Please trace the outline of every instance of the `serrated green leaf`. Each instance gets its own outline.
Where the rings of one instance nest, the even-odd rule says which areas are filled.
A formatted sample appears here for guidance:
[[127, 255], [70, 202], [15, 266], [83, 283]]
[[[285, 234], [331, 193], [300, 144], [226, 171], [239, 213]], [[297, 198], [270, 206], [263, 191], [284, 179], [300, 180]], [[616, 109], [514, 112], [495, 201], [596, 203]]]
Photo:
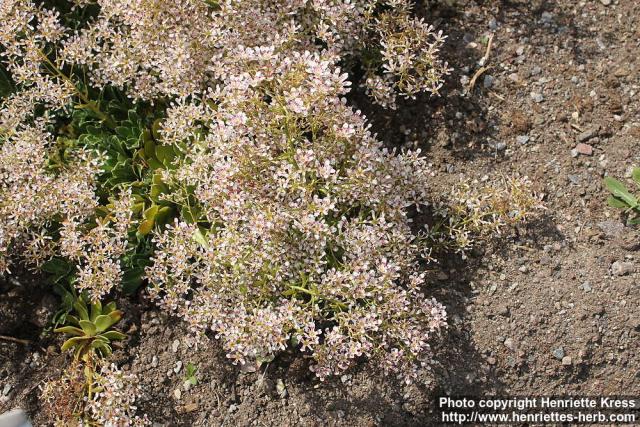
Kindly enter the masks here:
[[638, 203], [637, 199], [631, 194], [629, 192], [624, 184], [617, 180], [611, 177], [604, 178], [604, 183], [607, 188], [615, 197], [624, 201], [630, 207], [637, 207]]
[[140, 120], [140, 118], [137, 113], [136, 110], [132, 109], [130, 109], [127, 114], [128, 116], [128, 120], [132, 123], [138, 123]]
[[115, 130], [117, 135], [124, 139], [126, 139], [134, 137], [134, 133], [132, 129], [128, 127], [122, 126], [117, 126]]

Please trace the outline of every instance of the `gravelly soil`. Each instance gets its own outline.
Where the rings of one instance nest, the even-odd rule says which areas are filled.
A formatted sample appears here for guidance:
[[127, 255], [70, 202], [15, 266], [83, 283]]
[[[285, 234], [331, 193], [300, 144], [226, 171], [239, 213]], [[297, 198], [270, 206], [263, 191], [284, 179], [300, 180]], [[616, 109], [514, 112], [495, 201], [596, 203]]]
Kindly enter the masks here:
[[[445, 1], [418, 5], [418, 11], [450, 36], [443, 54], [454, 69], [440, 97], [407, 102], [393, 113], [372, 108], [356, 93], [353, 101], [374, 119], [376, 132], [389, 144], [422, 147], [437, 170], [433, 193], [445, 191], [455, 181], [518, 175], [528, 175], [544, 198], [545, 212], [514, 235], [480, 247], [466, 260], [448, 256], [432, 269], [433, 284], [429, 291], [447, 305], [451, 324], [434, 348], [434, 369], [411, 386], [381, 376], [367, 364], [332, 382], [318, 383], [309, 373], [303, 359], [284, 353], [261, 372], [244, 373], [229, 365], [213, 340], [209, 347], [190, 348], [180, 340], [185, 326], [152, 310], [142, 296], [138, 302], [122, 301], [129, 316], [127, 327], [132, 338], [127, 352], [117, 352], [119, 363], [139, 374], [146, 393], [139, 405], [158, 423], [171, 426], [320, 425], [376, 426], [437, 424], [433, 399], [437, 394], [472, 395], [584, 395], [615, 394], [640, 395], [640, 335], [639, 232], [625, 225], [618, 213], [606, 207], [601, 181], [605, 174], [624, 178], [632, 165], [640, 165], [640, 101], [640, 4], [634, 0], [614, 0], [606, 7], [601, 1]], [[30, 278], [0, 286], [0, 334], [32, 340], [30, 346], [0, 340], [0, 395], [9, 384], [10, 389], [0, 401], [0, 412], [19, 405], [28, 409], [39, 426], [44, 418], [38, 402], [37, 385], [46, 378], [58, 375], [65, 356], [58, 354], [55, 339], [39, 333], [56, 303]], [[199, 384], [187, 391], [183, 388], [184, 370], [174, 373], [177, 360], [197, 364]], [[484, 72], [471, 83], [492, 37]], [[179, 400], [174, 393], [182, 387]]]

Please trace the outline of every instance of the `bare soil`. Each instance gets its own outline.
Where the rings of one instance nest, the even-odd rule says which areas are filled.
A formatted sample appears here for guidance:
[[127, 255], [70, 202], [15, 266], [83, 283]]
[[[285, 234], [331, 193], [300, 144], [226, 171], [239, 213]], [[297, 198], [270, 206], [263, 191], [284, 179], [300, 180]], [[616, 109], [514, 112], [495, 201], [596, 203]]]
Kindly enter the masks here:
[[[373, 426], [438, 425], [433, 398], [438, 395], [640, 395], [640, 263], [638, 230], [625, 225], [618, 212], [607, 207], [602, 176], [626, 177], [631, 165], [640, 165], [640, 72], [640, 2], [633, 0], [542, 0], [464, 1], [418, 2], [417, 11], [449, 36], [444, 53], [453, 70], [439, 98], [423, 98], [403, 103], [395, 112], [373, 108], [360, 93], [353, 94], [353, 102], [371, 117], [379, 137], [391, 145], [421, 147], [438, 173], [433, 183], [434, 194], [444, 192], [456, 181], [519, 175], [528, 176], [544, 198], [545, 212], [511, 236], [479, 246], [468, 259], [446, 255], [438, 265], [429, 265], [433, 285], [426, 291], [447, 305], [450, 323], [433, 349], [435, 362], [418, 383], [409, 385], [381, 376], [374, 366], [364, 363], [342, 377], [320, 384], [309, 371], [305, 359], [285, 352], [259, 372], [245, 373], [228, 363], [214, 340], [207, 347], [188, 347], [180, 338], [185, 335], [185, 325], [156, 311], [143, 295], [119, 302], [127, 314], [125, 328], [131, 338], [123, 350], [115, 351], [117, 363], [139, 374], [145, 393], [138, 406], [161, 426]], [[28, 409], [36, 426], [44, 424], [37, 385], [57, 376], [67, 356], [59, 354], [60, 338], [42, 332], [57, 303], [36, 279], [26, 276], [0, 285], [0, 335], [29, 340], [29, 345], [0, 339], [0, 413], [16, 406]], [[198, 385], [184, 390], [184, 364], [197, 365]], [[485, 70], [473, 80], [486, 53]]]

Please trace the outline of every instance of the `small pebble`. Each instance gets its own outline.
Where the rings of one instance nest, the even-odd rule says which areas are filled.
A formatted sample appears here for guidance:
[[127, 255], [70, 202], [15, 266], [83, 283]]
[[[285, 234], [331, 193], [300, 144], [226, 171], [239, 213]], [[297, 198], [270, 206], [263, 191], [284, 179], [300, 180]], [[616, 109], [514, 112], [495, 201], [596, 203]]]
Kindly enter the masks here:
[[567, 366], [573, 365], [572, 364], [572, 358], [570, 356], [566, 356], [562, 358], [562, 365]]
[[590, 145], [582, 143], [580, 143], [576, 145], [575, 150], [578, 154], [580, 154], [588, 156], [592, 156], [593, 154], [593, 147]]
[[180, 343], [180, 341], [176, 339], [176, 340], [173, 341], [172, 346], [172, 351], [175, 353], [177, 353]]
[[4, 387], [2, 391], [2, 395], [4, 396], [8, 396], [11, 391], [12, 387], [12, 385], [7, 383]]
[[183, 364], [182, 361], [177, 361], [173, 370], [177, 375], [181, 370]]
[[562, 360], [565, 356], [564, 349], [561, 347], [558, 348], [554, 349], [552, 353], [554, 357], [558, 359], [558, 360]]
[[531, 92], [530, 95], [531, 98], [534, 102], [539, 103], [543, 102], [544, 101], [544, 97], [541, 93], [535, 92]]
[[504, 342], [505, 347], [506, 347], [511, 350], [514, 350], [515, 348], [515, 344], [513, 339], [511, 338], [507, 338]]
[[492, 87], [493, 85], [495, 80], [493, 76], [489, 75], [485, 75], [484, 78], [483, 83], [484, 87], [488, 89]]
[[516, 137], [516, 141], [517, 143], [522, 145], [527, 144], [530, 139], [531, 138], [527, 135], [520, 135]]
[[579, 134], [578, 134], [576, 138], [577, 142], [585, 142], [597, 136], [599, 132], [599, 128], [597, 127], [593, 127]]
[[611, 268], [612, 274], [618, 276], [622, 276], [627, 275], [633, 273], [635, 269], [633, 263], [629, 262], [623, 262], [617, 261], [612, 264]]

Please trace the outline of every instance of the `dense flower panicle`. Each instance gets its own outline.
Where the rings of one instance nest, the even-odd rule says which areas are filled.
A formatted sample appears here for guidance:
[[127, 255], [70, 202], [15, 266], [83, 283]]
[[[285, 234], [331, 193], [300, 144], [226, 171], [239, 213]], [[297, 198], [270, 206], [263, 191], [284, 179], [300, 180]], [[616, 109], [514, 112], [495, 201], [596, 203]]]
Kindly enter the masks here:
[[[146, 275], [161, 306], [182, 316], [197, 332], [212, 328], [227, 350], [229, 358], [238, 363], [254, 363], [272, 356], [292, 342], [298, 343], [315, 358], [314, 372], [321, 378], [340, 373], [361, 357], [381, 357], [391, 351], [417, 361], [427, 354], [429, 335], [446, 323], [443, 307], [421, 295], [422, 278], [416, 263], [420, 250], [408, 225], [405, 210], [412, 205], [426, 202], [428, 169], [416, 152], [393, 153], [385, 150], [368, 129], [367, 120], [341, 102], [348, 86], [329, 58], [309, 53], [278, 58], [273, 76], [263, 76], [259, 85], [238, 82], [243, 91], [225, 90], [215, 94], [217, 109], [209, 109], [206, 97], [192, 106], [182, 103], [169, 110], [163, 133], [170, 141], [186, 141], [184, 162], [165, 172], [163, 180], [174, 188], [191, 188], [202, 209], [202, 221], [216, 225], [203, 237], [197, 226], [178, 221], [155, 238], [156, 252]], [[293, 90], [299, 93], [294, 104], [288, 101]], [[175, 200], [186, 197], [178, 192], [170, 196]]]
[[[26, 0], [8, 0], [0, 3], [0, 55], [15, 87], [0, 108], [0, 268], [6, 269], [9, 249], [16, 246], [35, 266], [58, 254], [76, 265], [75, 286], [97, 301], [121, 282], [131, 233], [139, 222], [133, 207], [161, 203], [178, 216], [165, 227], [137, 231], [137, 239], [154, 242], [153, 264], [145, 270], [151, 293], [162, 307], [184, 318], [198, 334], [212, 329], [235, 364], [260, 363], [290, 345], [298, 346], [315, 360], [314, 370], [321, 379], [345, 371], [361, 357], [377, 358], [389, 369], [415, 367], [428, 360], [430, 336], [446, 323], [443, 306], [423, 295], [424, 280], [416, 260], [424, 249], [410, 230], [406, 209], [428, 203], [429, 169], [418, 151], [390, 151], [372, 134], [365, 117], [348, 105], [345, 96], [352, 87], [347, 72], [359, 63], [367, 75], [363, 83], [375, 101], [394, 108], [397, 96], [414, 97], [419, 91], [436, 93], [447, 68], [436, 56], [444, 38], [425, 22], [413, 18], [410, 0], [221, 0], [76, 0], [65, 6], [88, 13], [80, 24], [68, 29], [62, 7], [51, 8]], [[64, 144], [61, 135], [74, 135], [76, 123], [61, 125], [72, 115], [70, 107], [85, 111], [104, 144], [114, 133], [127, 140], [114, 163], [127, 165], [130, 181], [107, 187], [110, 205], [94, 193], [101, 178], [97, 159], [109, 165], [107, 155], [75, 147], [75, 159], [57, 159], [54, 143]], [[164, 118], [138, 139], [129, 136], [99, 104], [106, 91], [128, 95], [138, 108]], [[149, 153], [172, 152], [162, 163]], [[164, 191], [145, 191], [150, 179]], [[44, 130], [58, 127], [57, 141]], [[153, 135], [152, 147], [146, 147], [145, 134]]]
[[[14, 0], [3, 3], [0, 16], [5, 24], [0, 26], [0, 43], [5, 47], [10, 69], [20, 82], [36, 79], [41, 63], [51, 60], [43, 56], [47, 46], [58, 42], [62, 47], [54, 60], [56, 65], [77, 64], [89, 67], [91, 82], [98, 87], [109, 84], [126, 89], [132, 98], [149, 100], [167, 96], [189, 96], [203, 92], [221, 82], [228, 84], [241, 73], [269, 73], [270, 60], [278, 53], [321, 51], [350, 63], [359, 62], [365, 51], [366, 87], [377, 102], [393, 107], [397, 95], [413, 97], [419, 91], [435, 92], [447, 68], [437, 55], [444, 38], [425, 23], [411, 17], [410, 1], [361, 0], [357, 1], [257, 0], [210, 2], [199, 0], [164, 1], [160, 0], [96, 0], [101, 12], [87, 25], [72, 31], [61, 26], [58, 12], [42, 8], [29, 1]], [[379, 94], [386, 91], [386, 98]]]
[[60, 231], [60, 254], [77, 263], [79, 269], [75, 286], [80, 290], [88, 290], [92, 300], [98, 301], [122, 280], [122, 271], [120, 265], [120, 257], [125, 254], [128, 240], [128, 231], [132, 225], [132, 201], [130, 191], [124, 191], [114, 202], [110, 214], [106, 217], [96, 219], [96, 224], [89, 224], [90, 228], [80, 223], [74, 218], [69, 218], [62, 222], [62, 227]]
[[[75, 160], [54, 174], [48, 171], [47, 155], [51, 150], [51, 138], [44, 128], [44, 123], [39, 122], [32, 126], [18, 130], [11, 136], [0, 137], [1, 144], [0, 149], [0, 271], [6, 270], [9, 265], [8, 257], [10, 245], [18, 246], [27, 245], [29, 258], [34, 264], [39, 265], [51, 250], [46, 235], [31, 230], [39, 230], [54, 219], [67, 218], [80, 221], [90, 215], [97, 203], [94, 193], [95, 183], [94, 177], [98, 170], [98, 163], [89, 153], [78, 151]], [[36, 237], [36, 241], [31, 241], [31, 237]], [[37, 250], [39, 246], [44, 252]]]
[[103, 363], [96, 375], [94, 387], [99, 390], [92, 399], [88, 401], [85, 411], [96, 424], [107, 427], [139, 427], [152, 425], [146, 416], [136, 416], [137, 408], [135, 404], [141, 395], [141, 389], [138, 378], [133, 374], [129, 374], [121, 370], [114, 364]]

